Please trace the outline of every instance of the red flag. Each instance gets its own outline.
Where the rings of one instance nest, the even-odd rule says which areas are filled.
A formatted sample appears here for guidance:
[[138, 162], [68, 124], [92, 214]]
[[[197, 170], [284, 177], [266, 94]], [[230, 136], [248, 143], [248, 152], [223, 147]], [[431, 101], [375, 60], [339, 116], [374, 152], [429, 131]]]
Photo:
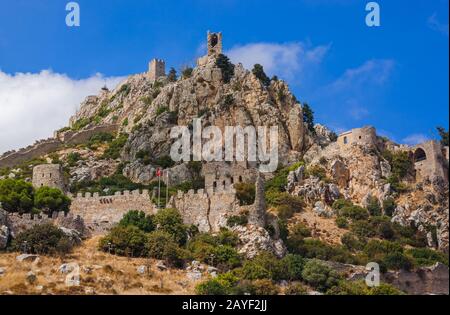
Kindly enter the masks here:
[[163, 176], [162, 175], [161, 169], [158, 168], [156, 172], [156, 176], [159, 177]]

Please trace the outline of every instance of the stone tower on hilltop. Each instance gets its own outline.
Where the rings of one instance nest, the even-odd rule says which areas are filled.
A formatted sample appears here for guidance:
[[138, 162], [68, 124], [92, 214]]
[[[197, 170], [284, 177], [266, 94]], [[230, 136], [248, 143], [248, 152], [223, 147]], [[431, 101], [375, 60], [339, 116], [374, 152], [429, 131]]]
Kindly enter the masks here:
[[57, 164], [44, 164], [42, 165], [38, 165], [33, 168], [33, 174], [32, 183], [35, 188], [39, 188], [45, 186], [59, 189], [64, 192], [65, 191], [65, 187], [63, 173], [61, 165]]
[[221, 54], [222, 54], [223, 47], [222, 40], [222, 33], [220, 32], [216, 33], [208, 31], [207, 34], [207, 55], [199, 58], [197, 61], [197, 65], [199, 66], [203, 66], [207, 64], [214, 58]]
[[222, 34], [221, 32], [217, 33], [212, 33], [208, 31], [207, 35], [207, 39], [208, 55], [209, 56], [215, 55], [216, 56], [222, 53]]
[[154, 82], [159, 78], [165, 76], [165, 61], [161, 59], [152, 59], [149, 65], [149, 69], [148, 73], [149, 79], [153, 82]]

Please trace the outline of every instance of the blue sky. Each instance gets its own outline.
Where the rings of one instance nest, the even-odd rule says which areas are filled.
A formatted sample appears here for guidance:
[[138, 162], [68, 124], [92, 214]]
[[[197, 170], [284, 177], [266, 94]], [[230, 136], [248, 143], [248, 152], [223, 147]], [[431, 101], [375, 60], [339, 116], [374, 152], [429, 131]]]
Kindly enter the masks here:
[[[413, 143], [424, 139], [436, 137], [435, 126], [440, 125], [449, 128], [449, 65], [448, 0], [393, 0], [377, 1], [381, 7], [381, 28], [368, 28], [365, 23], [367, 0], [179, 0], [175, 1], [143, 0], [78, 0], [81, 10], [81, 27], [68, 28], [65, 23], [65, 0], [0, 0], [0, 151], [11, 148], [13, 143], [25, 144], [34, 138], [49, 135], [50, 130], [63, 126], [80, 100], [104, 83], [114, 84], [124, 76], [145, 71], [149, 60], [154, 57], [164, 58], [168, 65], [178, 69], [184, 65], [193, 64], [196, 58], [204, 53], [204, 44], [207, 30], [222, 31], [224, 35], [224, 48], [234, 61], [241, 61], [248, 67], [257, 62], [263, 63], [270, 75], [276, 74], [287, 81], [299, 100], [309, 103], [316, 113], [316, 122], [322, 123], [339, 132], [368, 124], [376, 126], [380, 134], [388, 136], [399, 142]], [[27, 125], [27, 130], [13, 134], [9, 127], [15, 124]]]

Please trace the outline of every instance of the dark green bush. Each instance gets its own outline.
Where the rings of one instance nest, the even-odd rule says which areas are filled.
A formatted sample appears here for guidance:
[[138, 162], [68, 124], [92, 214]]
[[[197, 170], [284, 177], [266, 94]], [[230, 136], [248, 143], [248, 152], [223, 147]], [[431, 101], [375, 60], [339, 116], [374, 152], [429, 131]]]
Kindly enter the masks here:
[[344, 229], [347, 229], [349, 227], [349, 223], [347, 219], [348, 218], [342, 217], [337, 217], [335, 222], [336, 222], [337, 227]]
[[364, 247], [364, 242], [354, 234], [352, 233], [346, 233], [341, 237], [341, 241], [344, 246], [351, 251], [359, 251], [363, 249]]
[[368, 200], [367, 210], [371, 216], [379, 216], [382, 214], [382, 210], [380, 204], [379, 205], [379, 200], [375, 197], [371, 196]]
[[163, 260], [172, 265], [177, 266], [181, 266], [183, 259], [182, 252], [178, 245], [174, 240], [172, 236], [168, 233], [163, 231], [154, 231], [148, 234], [147, 241], [145, 245], [145, 249], [148, 256], [152, 258]]
[[387, 197], [383, 202], [383, 209], [384, 215], [391, 217], [392, 217], [393, 214], [396, 208], [396, 204], [394, 199], [390, 197]]
[[216, 66], [221, 69], [223, 81], [226, 83], [229, 83], [231, 79], [234, 75], [234, 66], [230, 61], [228, 57], [222, 54], [221, 54], [217, 57], [216, 62]]
[[159, 230], [164, 231], [172, 235], [174, 239], [178, 244], [183, 245], [186, 243], [187, 237], [187, 227], [183, 224], [183, 220], [178, 210], [174, 209], [161, 209], [154, 217], [154, 222], [157, 226]]
[[122, 149], [125, 145], [128, 139], [128, 135], [126, 134], [120, 134], [119, 136], [110, 143], [108, 147], [105, 151], [102, 157], [104, 159], [117, 159], [121, 156], [120, 155]]
[[316, 258], [322, 260], [353, 264], [356, 263], [356, 259], [345, 247], [341, 246], [332, 246], [325, 243], [319, 240], [315, 239], [305, 239], [294, 244], [288, 239], [287, 246], [289, 251], [296, 254], [306, 258]]
[[50, 215], [54, 212], [58, 212], [62, 211], [68, 213], [71, 202], [70, 198], [69, 198], [61, 191], [59, 189], [47, 187], [40, 187], [36, 192], [34, 198], [34, 204], [37, 209], [41, 209], [45, 214]]
[[273, 283], [273, 281], [266, 279], [260, 279], [251, 282], [249, 293], [252, 295], [263, 296], [268, 296], [277, 295], [279, 294], [279, 290], [277, 286]]
[[415, 265], [420, 266], [431, 266], [438, 262], [439, 262], [448, 266], [449, 264], [449, 258], [447, 253], [447, 255], [441, 252], [432, 249], [426, 248], [415, 248], [406, 250], [406, 254], [414, 259]]
[[367, 220], [369, 216], [368, 211], [365, 209], [361, 207], [354, 205], [350, 206], [345, 206], [339, 209], [338, 211], [338, 215], [341, 216], [354, 220]]
[[2, 204], [2, 208], [8, 212], [26, 213], [31, 211], [33, 207], [34, 192], [31, 184], [26, 182], [22, 180], [8, 179], [0, 180], [0, 203]]
[[240, 215], [227, 217], [227, 226], [232, 227], [240, 225], [243, 226], [247, 225], [248, 221], [248, 214], [242, 214]]
[[233, 275], [234, 274], [228, 273], [223, 274], [219, 274], [216, 278], [204, 281], [196, 286], [196, 293], [199, 295], [228, 295], [233, 294], [238, 283], [238, 278]]
[[71, 152], [73, 153], [69, 153], [66, 160], [69, 166], [71, 167], [75, 166], [78, 161], [82, 160], [80, 153], [76, 152]]
[[252, 73], [260, 80], [263, 85], [267, 87], [269, 86], [271, 82], [269, 77], [265, 74], [263, 66], [259, 64], [255, 64], [253, 70], [252, 68]]
[[285, 290], [285, 294], [288, 295], [309, 295], [305, 286], [299, 283], [292, 283], [288, 285], [288, 286]]
[[75, 244], [58, 228], [52, 224], [34, 225], [32, 228], [18, 234], [12, 242], [11, 246], [12, 250], [19, 251], [26, 249], [28, 253], [47, 255], [57, 255], [55, 254], [63, 255], [70, 252]]
[[351, 232], [352, 232], [356, 235], [361, 238], [368, 238], [376, 236], [376, 231], [373, 225], [371, 225], [369, 221], [363, 220], [359, 220], [351, 223], [350, 228]]
[[307, 261], [303, 269], [302, 276], [303, 280], [307, 282], [311, 286], [316, 289], [323, 292], [337, 285], [341, 278], [338, 273], [333, 270], [318, 260], [314, 259]]
[[145, 232], [141, 231], [138, 227], [132, 226], [117, 226], [112, 229], [107, 235], [100, 240], [99, 245], [100, 249], [106, 252], [112, 252], [120, 256], [139, 257], [146, 257], [146, 251], [145, 247], [147, 242], [147, 236]]
[[152, 216], [148, 215], [147, 215], [142, 211], [133, 210], [125, 214], [119, 223], [119, 226], [125, 227], [128, 226], [134, 226], [147, 233], [152, 232], [155, 228]]

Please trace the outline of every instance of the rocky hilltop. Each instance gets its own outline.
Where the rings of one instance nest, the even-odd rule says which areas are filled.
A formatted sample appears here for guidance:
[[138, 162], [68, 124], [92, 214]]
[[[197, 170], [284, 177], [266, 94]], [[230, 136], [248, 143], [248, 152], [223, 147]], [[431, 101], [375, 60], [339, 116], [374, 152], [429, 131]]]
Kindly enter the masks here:
[[[337, 135], [324, 126], [313, 123], [312, 109], [296, 100], [287, 83], [275, 77], [269, 79], [260, 65], [249, 71], [240, 64], [234, 65], [222, 53], [221, 33], [208, 33], [208, 55], [199, 59], [195, 68], [184, 68], [178, 76], [174, 68], [166, 75], [164, 60], [155, 60], [150, 63], [148, 72], [130, 76], [113, 90], [104, 87], [98, 95], [87, 97], [66, 128], [56, 131], [53, 138], [39, 141], [25, 149], [5, 153], [0, 158], [0, 196], [4, 210], [0, 209], [0, 250], [7, 248], [17, 249], [13, 243], [23, 232], [40, 225], [51, 223], [81, 239], [102, 236], [101, 250], [123, 256], [144, 256], [143, 248], [175, 268], [186, 268], [190, 281], [214, 281], [215, 276], [240, 275], [221, 294], [238, 287], [246, 294], [250, 287], [239, 287], [248, 280], [256, 288], [276, 286], [271, 292], [317, 292], [360, 294], [372, 293], [360, 287], [351, 287], [346, 281], [356, 283], [366, 275], [365, 266], [368, 262], [380, 263], [384, 281], [409, 294], [448, 294], [448, 219], [449, 213], [448, 170], [449, 150], [446, 141], [432, 141], [412, 147], [397, 144], [376, 134], [376, 128], [368, 126]], [[250, 163], [173, 162], [170, 156], [172, 126], [188, 126], [191, 130], [194, 118], [201, 118], [203, 127], [218, 126], [223, 132], [226, 126], [278, 126], [279, 166], [276, 172], [262, 174]], [[147, 233], [138, 237], [157, 237], [157, 244], [172, 244], [170, 258], [150, 251], [148, 246], [120, 249], [125, 242], [114, 243], [126, 234], [118, 224], [130, 210], [143, 211], [137, 225]], [[54, 209], [32, 200], [25, 204], [11, 202], [10, 187], [23, 180], [32, 183], [36, 193], [48, 186], [61, 190], [72, 202], [66, 209]], [[267, 266], [280, 264], [292, 264], [307, 269], [294, 275], [277, 275]], [[330, 286], [315, 283], [309, 272], [318, 268], [329, 277]], [[166, 215], [176, 227], [164, 231]], [[157, 169], [163, 169], [162, 183], [158, 182]], [[384, 293], [401, 293], [395, 289], [384, 287]], [[206, 293], [201, 283], [196, 292]], [[425, 284], [418, 280], [426, 272]], [[335, 271], [341, 274], [331, 281]]]

